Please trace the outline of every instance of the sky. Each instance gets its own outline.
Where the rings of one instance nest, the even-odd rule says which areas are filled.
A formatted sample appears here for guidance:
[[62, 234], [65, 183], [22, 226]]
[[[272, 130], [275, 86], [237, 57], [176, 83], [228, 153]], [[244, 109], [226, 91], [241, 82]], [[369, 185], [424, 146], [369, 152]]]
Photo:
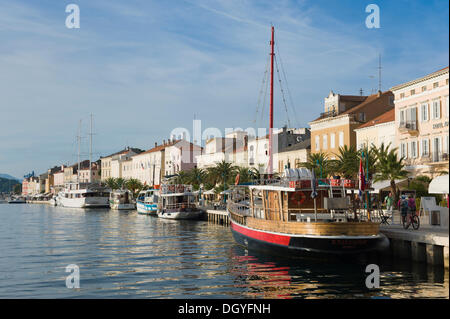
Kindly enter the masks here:
[[[358, 95], [361, 88], [366, 96], [378, 88], [378, 63], [380, 53], [382, 60], [382, 89], [387, 90], [393, 86], [423, 76], [449, 65], [449, 3], [445, 0], [386, 1], [334, 0], [172, 0], [162, 1], [140, 0], [27, 0], [0, 0], [0, 172], [20, 177], [32, 171], [41, 173], [56, 165], [75, 163], [77, 159], [77, 127], [82, 120], [81, 158], [88, 159], [90, 113], [94, 120], [93, 141], [94, 159], [113, 153], [127, 146], [147, 149], [167, 138], [174, 127], [184, 127], [191, 131], [193, 118], [202, 121], [202, 128], [215, 127], [223, 131], [228, 128], [268, 127], [268, 97], [264, 98], [263, 80], [269, 56], [270, 26], [275, 26], [276, 55], [287, 107], [287, 113], [276, 74], [274, 96], [274, 127], [281, 127], [286, 124], [296, 127], [305, 127], [323, 111], [323, 100], [332, 89], [336, 93]], [[66, 6], [72, 3], [80, 7], [80, 29], [66, 28]], [[372, 3], [380, 7], [380, 28], [367, 28], [365, 7]]]

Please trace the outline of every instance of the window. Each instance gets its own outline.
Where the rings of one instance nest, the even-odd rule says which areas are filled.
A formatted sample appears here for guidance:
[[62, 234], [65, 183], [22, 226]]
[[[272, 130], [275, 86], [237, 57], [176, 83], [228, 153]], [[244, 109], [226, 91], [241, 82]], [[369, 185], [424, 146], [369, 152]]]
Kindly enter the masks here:
[[433, 83], [433, 88], [438, 88], [439, 87], [439, 83], [438, 82], [434, 82], [436, 83]]
[[410, 95], [415, 95], [415, 89], [411, 89], [413, 90], [410, 90]]
[[401, 124], [405, 122], [405, 112], [406, 111], [402, 110], [400, 112], [400, 122]]
[[323, 149], [327, 149], [328, 147], [327, 139], [327, 135], [324, 135], [323, 138]]
[[366, 118], [365, 115], [365, 114], [366, 113], [363, 112], [359, 113], [359, 121], [364, 122]]
[[343, 147], [344, 145], [344, 132], [339, 132], [339, 147]]
[[406, 147], [406, 143], [401, 143], [401, 147], [400, 149], [401, 153], [401, 157], [403, 158], [407, 158], [407, 154], [406, 152], [407, 148]]
[[422, 140], [421, 149], [421, 156], [425, 156], [424, 157], [429, 155], [429, 141], [428, 139], [424, 139]]
[[446, 99], [446, 117], [449, 118], [449, 96], [447, 96]]
[[320, 138], [319, 136], [315, 136], [315, 148], [316, 150], [320, 150]]
[[401, 99], [405, 97], [405, 93], [401, 93], [400, 96]]
[[411, 141], [410, 148], [410, 152], [411, 158], [416, 158], [417, 156], [417, 142], [415, 141]]
[[426, 86], [422, 86], [422, 92], [425, 92], [427, 88]]
[[330, 148], [335, 148], [335, 133], [331, 133], [330, 136]]
[[428, 104], [425, 103], [421, 105], [421, 121], [424, 122], [429, 120], [428, 108]]
[[438, 100], [434, 101], [433, 100], [433, 105], [432, 109], [433, 115], [433, 119], [439, 119], [441, 118], [440, 111], [440, 101]]

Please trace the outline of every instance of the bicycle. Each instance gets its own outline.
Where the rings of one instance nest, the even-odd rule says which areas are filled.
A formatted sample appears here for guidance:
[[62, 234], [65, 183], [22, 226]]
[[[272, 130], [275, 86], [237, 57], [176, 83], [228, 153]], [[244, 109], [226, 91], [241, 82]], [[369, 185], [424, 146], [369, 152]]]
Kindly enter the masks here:
[[420, 220], [415, 211], [413, 212], [408, 212], [406, 216], [402, 216], [402, 220], [403, 226], [404, 229], [408, 229], [411, 224], [412, 224], [413, 229], [415, 230], [419, 229], [420, 225]]

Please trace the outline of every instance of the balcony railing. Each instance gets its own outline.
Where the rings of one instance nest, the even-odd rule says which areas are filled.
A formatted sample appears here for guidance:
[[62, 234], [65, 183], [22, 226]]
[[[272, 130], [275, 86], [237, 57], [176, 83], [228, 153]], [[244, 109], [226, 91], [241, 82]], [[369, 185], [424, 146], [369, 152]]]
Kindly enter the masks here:
[[337, 112], [335, 111], [330, 111], [326, 112], [320, 113], [320, 117], [323, 118], [333, 117], [337, 115]]
[[399, 127], [400, 129], [404, 129], [412, 131], [416, 131], [418, 129], [417, 126], [417, 121], [401, 121]]
[[441, 162], [449, 161], [449, 154], [446, 152], [432, 152], [431, 161], [432, 162], [434, 163]]

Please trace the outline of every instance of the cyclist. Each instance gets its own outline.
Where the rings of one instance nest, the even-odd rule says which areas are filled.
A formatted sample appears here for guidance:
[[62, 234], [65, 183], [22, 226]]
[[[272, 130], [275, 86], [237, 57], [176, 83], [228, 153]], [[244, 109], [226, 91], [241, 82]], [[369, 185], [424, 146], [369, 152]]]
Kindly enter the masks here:
[[401, 212], [402, 220], [402, 222], [404, 222], [406, 218], [408, 211], [408, 202], [405, 195], [402, 195], [401, 198], [398, 203], [398, 207]]
[[416, 213], [416, 205], [415, 200], [412, 195], [409, 195], [408, 202], [408, 209], [413, 217]]

